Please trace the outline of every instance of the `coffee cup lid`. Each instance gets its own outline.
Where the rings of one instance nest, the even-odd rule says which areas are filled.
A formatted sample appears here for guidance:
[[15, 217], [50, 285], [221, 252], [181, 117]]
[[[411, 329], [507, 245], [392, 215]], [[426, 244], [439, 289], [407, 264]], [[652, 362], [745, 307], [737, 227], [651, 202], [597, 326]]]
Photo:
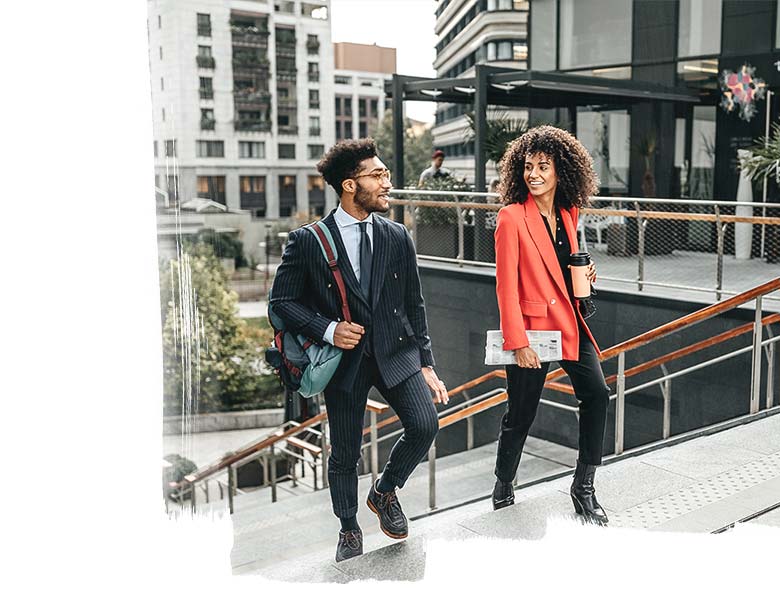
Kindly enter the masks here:
[[590, 254], [587, 252], [579, 252], [570, 254], [569, 264], [573, 266], [587, 266], [590, 262]]

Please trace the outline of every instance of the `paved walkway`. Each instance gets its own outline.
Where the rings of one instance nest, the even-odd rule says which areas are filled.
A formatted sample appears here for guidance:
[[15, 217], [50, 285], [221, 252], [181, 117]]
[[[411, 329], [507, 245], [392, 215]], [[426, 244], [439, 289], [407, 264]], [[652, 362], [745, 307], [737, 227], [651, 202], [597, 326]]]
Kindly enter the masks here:
[[[659, 531], [713, 532], [776, 505], [780, 500], [780, 413], [748, 424], [603, 466], [598, 472], [596, 481], [600, 500], [610, 516], [610, 527], [626, 527]], [[234, 569], [235, 573], [258, 573], [269, 578], [287, 581], [346, 582], [364, 578], [419, 580], [425, 575], [425, 541], [432, 539], [457, 540], [483, 538], [538, 539], [544, 536], [549, 517], [575, 517], [568, 493], [570, 475], [516, 491], [516, 505], [494, 512], [488, 499], [410, 522], [411, 536], [403, 542], [393, 542], [380, 533], [364, 530], [366, 555], [336, 564], [333, 559], [333, 547], [280, 564], [257, 570], [248, 565]], [[774, 509], [753, 521], [765, 525], [780, 526], [780, 510]]]

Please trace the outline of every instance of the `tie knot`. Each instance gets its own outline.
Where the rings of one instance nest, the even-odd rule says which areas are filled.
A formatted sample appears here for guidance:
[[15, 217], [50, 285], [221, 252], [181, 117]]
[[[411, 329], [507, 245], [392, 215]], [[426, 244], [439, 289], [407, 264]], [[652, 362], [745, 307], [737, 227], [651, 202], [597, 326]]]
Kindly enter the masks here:
[[366, 231], [367, 223], [364, 221], [358, 223], [361, 233], [366, 233]]

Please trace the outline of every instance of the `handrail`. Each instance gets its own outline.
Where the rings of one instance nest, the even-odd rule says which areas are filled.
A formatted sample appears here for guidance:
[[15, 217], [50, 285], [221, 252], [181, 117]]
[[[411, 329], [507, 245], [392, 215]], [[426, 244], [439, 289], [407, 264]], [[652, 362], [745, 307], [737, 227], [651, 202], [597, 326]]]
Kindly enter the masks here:
[[171, 486], [173, 489], [187, 485], [193, 485], [205, 479], [211, 475], [221, 470], [229, 467], [239, 461], [279, 442], [307, 428], [326, 420], [328, 414], [324, 411], [300, 424], [280, 433], [272, 435], [236, 453], [222, 459], [216, 463], [185, 476], [183, 480]]
[[[601, 362], [614, 357], [620, 354], [637, 348], [687, 328], [766, 294], [780, 289], [780, 278], [776, 278], [733, 297], [708, 306], [689, 314], [674, 320], [608, 348], [601, 353]], [[563, 369], [559, 368], [547, 375], [546, 381], [553, 381], [566, 375]]]

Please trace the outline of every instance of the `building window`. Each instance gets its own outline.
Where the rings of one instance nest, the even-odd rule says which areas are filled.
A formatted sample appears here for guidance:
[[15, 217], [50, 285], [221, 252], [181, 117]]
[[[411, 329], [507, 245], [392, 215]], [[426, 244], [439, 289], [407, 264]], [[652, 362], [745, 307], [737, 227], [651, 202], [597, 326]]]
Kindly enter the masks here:
[[352, 122], [350, 121], [345, 121], [344, 124], [344, 135], [345, 139], [350, 139], [353, 137]]
[[171, 140], [165, 140], [165, 157], [176, 157], [176, 140], [175, 139]]
[[162, 27], [161, 19], [161, 15], [158, 15], [158, 29], [161, 29]]
[[213, 79], [209, 77], [199, 77], [199, 90], [200, 98], [209, 100], [213, 98]]
[[161, 87], [161, 91], [164, 91], [164, 78], [161, 77], [160, 80]]
[[308, 145], [308, 159], [313, 160], [319, 160], [324, 154], [324, 145]]
[[210, 15], [208, 14], [197, 13], [197, 32], [198, 36], [211, 37], [211, 26]]
[[154, 152], [154, 156], [155, 158], [158, 157], [158, 144], [156, 140], [153, 142]]
[[371, 99], [370, 102], [370, 117], [377, 119], [378, 119], [378, 100], [376, 99]]
[[257, 142], [239, 141], [239, 158], [248, 158], [265, 159], [265, 142]]
[[319, 54], [320, 45], [319, 40], [317, 35], [311, 34], [307, 34], [307, 41], [306, 45], [307, 49], [307, 53], [310, 55], [315, 55]]
[[320, 120], [319, 116], [309, 116], [309, 135], [315, 137], [320, 136]]
[[201, 109], [201, 130], [215, 130], [215, 125], [214, 110], [210, 108], [205, 109]]
[[225, 176], [197, 176], [197, 193], [199, 198], [206, 198], [222, 204], [226, 206], [225, 189]]
[[295, 159], [295, 144], [278, 144], [278, 159]]
[[245, 210], [251, 210], [253, 217], [262, 218], [266, 216], [265, 176], [240, 176], [240, 207]]
[[309, 109], [319, 109], [320, 107], [319, 94], [319, 90], [315, 89], [311, 89], [308, 91], [309, 97]]
[[679, 0], [679, 18], [678, 57], [697, 56], [720, 53], [721, 46], [722, 0]]
[[163, 48], [161, 45], [159, 48], [159, 56], [160, 60], [163, 60]]
[[282, 127], [288, 127], [290, 124], [290, 115], [286, 114], [279, 114], [277, 120], [278, 125]]
[[295, 2], [290, 0], [277, 0], [274, 4], [274, 8], [276, 12], [291, 14], [295, 14]]
[[204, 140], [196, 140], [196, 156], [200, 158], [211, 157], [224, 157], [224, 141]]
[[296, 179], [294, 175], [281, 175], [279, 178], [279, 217], [290, 217], [295, 213], [297, 208], [296, 187]]
[[175, 205], [178, 204], [178, 177], [174, 175], [168, 175], [166, 178], [166, 183], [169, 201]]
[[366, 107], [367, 102], [365, 98], [359, 98], [358, 101], [358, 107], [359, 117], [365, 117], [367, 116], [367, 112]]
[[204, 68], [211, 69], [215, 68], [215, 61], [212, 55], [212, 50], [211, 46], [198, 45], [198, 53], [196, 58], [197, 64], [199, 68]]
[[308, 82], [319, 82], [319, 66], [317, 62], [308, 62]]
[[351, 85], [352, 83], [352, 76], [336, 75], [334, 78], [334, 83], [336, 84], [347, 85]]
[[325, 180], [320, 176], [313, 176], [308, 176], [307, 184], [309, 200], [309, 206], [311, 215], [315, 217], [320, 217], [324, 216], [325, 208]]
[[314, 19], [323, 20], [328, 20], [328, 10], [327, 6], [324, 6], [315, 4], [301, 3], [301, 12], [302, 16], [309, 17]]
[[630, 135], [630, 116], [627, 110], [607, 110], [593, 111], [583, 106], [577, 113], [576, 129], [578, 138], [589, 151], [593, 158], [594, 170], [599, 177], [603, 194], [608, 195], [614, 193], [627, 193], [628, 187]]
[[592, 0], [588, 3], [571, 0], [560, 0], [560, 36], [559, 41], [560, 69], [568, 69], [625, 63], [631, 63], [632, 21], [632, 3], [624, 0]]
[[368, 133], [367, 132], [367, 123], [364, 121], [360, 121], [359, 124], [359, 138], [363, 138], [367, 137]]
[[557, 30], [557, 0], [534, 0], [533, 15], [530, 25], [531, 29], [530, 39], [531, 43], [531, 69], [536, 70], [556, 70]]

